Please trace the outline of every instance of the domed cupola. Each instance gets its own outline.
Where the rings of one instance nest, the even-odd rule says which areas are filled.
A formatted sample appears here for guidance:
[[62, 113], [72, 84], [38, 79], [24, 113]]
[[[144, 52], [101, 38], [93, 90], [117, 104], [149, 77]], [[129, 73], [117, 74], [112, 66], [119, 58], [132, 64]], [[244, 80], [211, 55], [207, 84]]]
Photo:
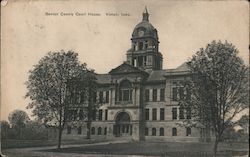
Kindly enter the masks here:
[[159, 47], [159, 44], [157, 31], [149, 21], [149, 14], [148, 12], [146, 7], [142, 15], [142, 21], [136, 25], [133, 31], [131, 41], [131, 47], [127, 52], [127, 62], [136, 67], [138, 67], [144, 70], [157, 70], [162, 69], [162, 54], [158, 51]]
[[156, 39], [157, 41], [158, 39], [157, 31], [149, 21], [149, 15], [146, 8], [145, 7], [145, 11], [143, 13], [143, 17], [141, 22], [135, 26], [134, 30], [132, 34], [132, 38], [151, 37], [152, 37]]

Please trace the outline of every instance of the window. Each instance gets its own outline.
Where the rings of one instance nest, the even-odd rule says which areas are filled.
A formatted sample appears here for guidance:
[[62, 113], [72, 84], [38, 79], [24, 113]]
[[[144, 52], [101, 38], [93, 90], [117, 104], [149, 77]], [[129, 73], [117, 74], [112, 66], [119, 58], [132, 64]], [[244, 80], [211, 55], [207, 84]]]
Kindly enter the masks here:
[[165, 109], [164, 108], [160, 108], [160, 120], [165, 120]]
[[177, 108], [172, 108], [172, 119], [177, 119]]
[[179, 96], [180, 100], [183, 100], [184, 98], [184, 87], [179, 87]]
[[105, 103], [109, 103], [109, 91], [106, 91], [106, 96]]
[[108, 118], [108, 111], [109, 110], [105, 109], [105, 119], [107, 122]]
[[71, 134], [71, 126], [67, 126], [67, 134]]
[[148, 102], [149, 100], [149, 89], [146, 89], [145, 92], [145, 101]]
[[103, 103], [103, 91], [100, 91], [99, 94], [99, 102], [102, 103]]
[[92, 117], [95, 122], [96, 118], [96, 114], [97, 112], [95, 108], [93, 111], [92, 109], [93, 116], [94, 117]]
[[80, 125], [77, 130], [78, 134], [82, 134], [82, 127]]
[[119, 96], [119, 101], [132, 101], [132, 87], [131, 83], [127, 80], [123, 81], [122, 81], [120, 85]]
[[100, 126], [98, 129], [98, 135], [101, 135], [102, 129]]
[[191, 119], [191, 108], [189, 106], [186, 111], [187, 115], [186, 114], [187, 118], [186, 116], [187, 119]]
[[156, 128], [152, 128], [152, 136], [156, 136]]
[[79, 120], [83, 120], [84, 118], [84, 114], [83, 109], [80, 109], [79, 116]]
[[96, 103], [96, 101], [97, 93], [95, 92], [93, 92], [93, 102]]
[[160, 136], [164, 136], [164, 128], [160, 128]]
[[165, 89], [160, 89], [160, 101], [165, 101]]
[[104, 130], [104, 135], [107, 135], [107, 127], [105, 127]]
[[100, 109], [99, 112], [99, 121], [103, 120], [102, 119], [102, 109]]
[[153, 108], [152, 113], [152, 120], [157, 120], [157, 109], [155, 108]]
[[188, 127], [186, 129], [186, 136], [191, 136], [191, 129], [192, 128]]
[[153, 89], [153, 101], [157, 101], [157, 89]]
[[149, 109], [145, 109], [145, 120], [149, 120]]
[[92, 127], [91, 130], [91, 134], [94, 135], [95, 133], [95, 127]]
[[181, 107], [179, 109], [179, 119], [184, 119], [185, 118], [184, 115], [184, 109], [185, 108]]
[[177, 101], [177, 96], [178, 92], [177, 94], [177, 88], [175, 87], [173, 88], [172, 89], [172, 99], [175, 101]]
[[177, 136], [177, 129], [176, 128], [172, 128], [172, 136]]
[[86, 98], [85, 96], [85, 92], [83, 91], [81, 91], [80, 96], [80, 103], [84, 103]]
[[145, 136], [148, 136], [148, 128], [146, 126], [145, 131]]
[[143, 42], [139, 42], [138, 49], [141, 50], [143, 49]]

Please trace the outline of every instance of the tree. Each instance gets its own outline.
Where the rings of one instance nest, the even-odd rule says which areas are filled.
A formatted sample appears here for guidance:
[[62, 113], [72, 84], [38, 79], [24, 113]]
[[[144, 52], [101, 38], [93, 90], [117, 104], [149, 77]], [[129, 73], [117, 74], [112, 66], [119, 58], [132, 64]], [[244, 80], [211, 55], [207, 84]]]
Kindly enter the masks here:
[[0, 122], [1, 124], [0, 128], [1, 126], [1, 138], [5, 139], [8, 138], [8, 133], [10, 129], [10, 124], [6, 121], [4, 120]]
[[191, 59], [187, 64], [190, 70], [191, 74], [191, 79], [186, 83], [186, 87], [192, 94], [190, 101], [181, 102], [184, 106], [188, 106], [192, 108], [192, 122], [200, 123], [207, 128], [211, 128], [215, 134], [214, 153], [215, 157], [217, 153], [217, 148], [220, 141], [223, 133], [226, 128], [231, 126], [231, 122], [234, 117], [242, 111], [249, 107], [248, 97], [249, 91], [248, 84], [248, 80], [249, 68], [245, 66], [243, 61], [238, 55], [238, 50], [231, 43], [225, 42], [225, 43], [213, 41], [207, 45], [205, 49], [201, 48]]
[[243, 115], [238, 121], [237, 123], [242, 127], [246, 127], [244, 126], [249, 125], [249, 115]]
[[25, 126], [28, 122], [30, 120], [28, 115], [25, 111], [19, 110], [15, 110], [11, 112], [8, 117], [9, 121], [12, 126], [12, 128], [16, 130], [17, 132], [17, 134], [18, 138], [22, 138], [22, 131]]
[[66, 87], [68, 81], [74, 78], [78, 78], [89, 72], [85, 64], [81, 64], [78, 60], [78, 54], [72, 51], [64, 52], [63, 50], [60, 52], [50, 52], [44, 57], [40, 60], [38, 64], [34, 66], [34, 69], [29, 72], [29, 77], [26, 83], [28, 91], [26, 97], [30, 98], [32, 102], [27, 107], [33, 109], [33, 114], [35, 115], [46, 124], [56, 124], [58, 131], [58, 150], [61, 146], [62, 132], [68, 116], [69, 116], [69, 112], [67, 112], [67, 108], [69, 104], [65, 101], [66, 93]]

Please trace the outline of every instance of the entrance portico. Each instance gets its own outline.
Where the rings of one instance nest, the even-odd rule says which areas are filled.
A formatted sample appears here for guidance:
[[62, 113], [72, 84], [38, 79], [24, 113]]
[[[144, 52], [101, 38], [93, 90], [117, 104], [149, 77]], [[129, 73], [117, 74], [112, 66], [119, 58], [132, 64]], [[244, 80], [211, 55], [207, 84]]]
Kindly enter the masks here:
[[120, 112], [116, 117], [114, 126], [113, 127], [113, 132], [114, 136], [118, 137], [123, 136], [131, 136], [132, 134], [132, 124], [130, 123], [131, 119], [128, 113], [124, 112]]

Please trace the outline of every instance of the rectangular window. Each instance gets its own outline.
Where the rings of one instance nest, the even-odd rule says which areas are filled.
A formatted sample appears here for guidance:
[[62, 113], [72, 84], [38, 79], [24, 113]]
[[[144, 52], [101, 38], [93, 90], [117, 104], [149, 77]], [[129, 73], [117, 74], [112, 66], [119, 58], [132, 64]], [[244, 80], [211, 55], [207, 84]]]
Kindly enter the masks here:
[[80, 109], [79, 114], [79, 119], [82, 120], [84, 119], [84, 113], [82, 109]]
[[157, 109], [155, 108], [153, 108], [152, 113], [152, 120], [157, 120]]
[[93, 117], [92, 117], [95, 122], [96, 119], [96, 113], [97, 115], [96, 111], [97, 112], [95, 108], [94, 110], [92, 110]]
[[129, 101], [129, 90], [123, 90], [123, 101]]
[[186, 136], [191, 136], [191, 129], [192, 128], [188, 127], [186, 129]]
[[149, 120], [149, 109], [145, 109], [145, 120]]
[[108, 111], [109, 110], [105, 109], [105, 119], [107, 122], [108, 118]]
[[179, 87], [179, 96], [180, 100], [183, 100], [184, 98], [184, 87]]
[[102, 103], [103, 103], [103, 91], [100, 91], [99, 94], [99, 102]]
[[177, 119], [177, 108], [172, 108], [172, 119]]
[[108, 103], [109, 103], [109, 91], [106, 91], [106, 98], [105, 102]]
[[173, 88], [172, 89], [172, 99], [175, 101], [177, 101], [177, 96], [178, 92], [177, 94], [177, 88], [175, 87]]
[[86, 98], [85, 96], [85, 92], [83, 91], [81, 91], [80, 96], [80, 103], [84, 103]]
[[96, 103], [96, 101], [97, 93], [95, 91], [93, 94], [93, 102]]
[[160, 89], [160, 101], [165, 101], [165, 89]]
[[172, 128], [172, 136], [177, 136], [177, 129], [176, 128]]
[[103, 120], [102, 119], [102, 110], [100, 108], [99, 113], [99, 121]]
[[153, 89], [153, 101], [157, 101], [157, 89]]
[[132, 101], [132, 90], [126, 89], [122, 90], [121, 90], [119, 94], [119, 100], [122, 101]]
[[185, 118], [190, 119], [191, 119], [191, 108], [189, 106], [186, 111], [187, 116], [186, 114], [187, 117]]
[[149, 89], [146, 89], [145, 92], [145, 101], [148, 102], [149, 100]]
[[160, 108], [160, 120], [165, 120], [165, 109], [164, 108]]
[[184, 109], [185, 108], [181, 107], [179, 109], [179, 119], [184, 119], [185, 118], [184, 115]]
[[82, 127], [80, 125], [77, 130], [78, 134], [82, 134]]

